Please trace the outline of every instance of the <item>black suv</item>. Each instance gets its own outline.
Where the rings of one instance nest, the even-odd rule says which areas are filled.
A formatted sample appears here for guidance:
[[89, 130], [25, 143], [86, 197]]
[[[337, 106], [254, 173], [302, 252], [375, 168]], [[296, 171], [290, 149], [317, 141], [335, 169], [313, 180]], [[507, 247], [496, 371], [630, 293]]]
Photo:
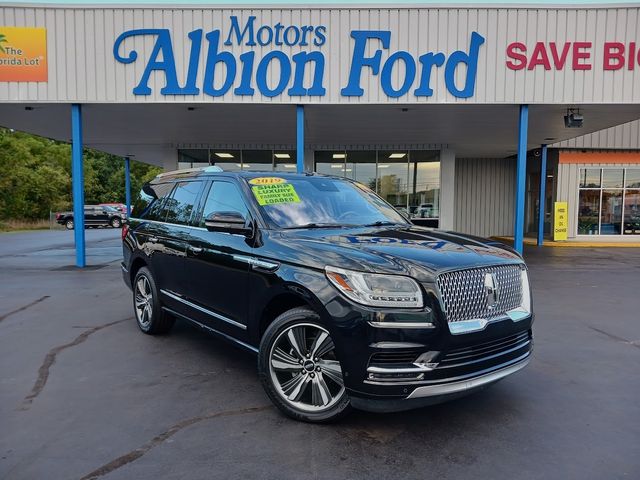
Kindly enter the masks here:
[[123, 236], [124, 260], [122, 266], [125, 283], [132, 288], [135, 314], [141, 331], [150, 334], [166, 333], [179, 317], [257, 354], [259, 375], [268, 396], [284, 413], [299, 420], [321, 422], [336, 419], [353, 407], [371, 411], [397, 411], [430, 404], [475, 391], [523, 368], [531, 359], [533, 315], [527, 269], [521, 257], [504, 245], [478, 238], [414, 226], [367, 187], [347, 179], [311, 174], [221, 172], [216, 166], [162, 174], [143, 187]]
[[[120, 228], [127, 215], [110, 206], [94, 205], [84, 205], [84, 220], [86, 228], [105, 226], [109, 226], [113, 228]], [[74, 215], [73, 211], [56, 212], [56, 222], [64, 226], [69, 230], [75, 229]]]

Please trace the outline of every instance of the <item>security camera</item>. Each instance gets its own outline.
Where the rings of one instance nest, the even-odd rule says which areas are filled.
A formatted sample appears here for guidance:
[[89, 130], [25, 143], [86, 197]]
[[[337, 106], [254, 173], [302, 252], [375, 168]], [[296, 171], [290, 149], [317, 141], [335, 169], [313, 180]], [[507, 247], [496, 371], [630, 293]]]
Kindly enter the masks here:
[[567, 109], [567, 113], [564, 117], [565, 128], [581, 128], [583, 125], [584, 116], [580, 112], [573, 109]]

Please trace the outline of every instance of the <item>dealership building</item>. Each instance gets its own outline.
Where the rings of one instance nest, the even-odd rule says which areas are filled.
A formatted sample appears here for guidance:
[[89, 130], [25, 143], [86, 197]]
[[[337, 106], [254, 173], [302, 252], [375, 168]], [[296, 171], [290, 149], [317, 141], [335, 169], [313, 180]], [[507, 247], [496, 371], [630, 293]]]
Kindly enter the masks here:
[[[83, 205], [82, 147], [89, 147], [170, 169], [217, 165], [225, 170], [310, 171], [347, 177], [368, 185], [388, 201], [427, 225], [483, 236], [513, 236], [520, 251], [524, 236], [624, 243], [640, 239], [640, 6], [618, 2], [582, 5], [449, 5], [426, 2], [307, 4], [281, 2], [248, 6], [209, 2], [180, 7], [160, 1], [153, 4], [4, 3], [0, 9], [0, 125], [72, 143], [74, 207], [80, 219]], [[77, 263], [84, 266], [84, 231], [76, 229]]]

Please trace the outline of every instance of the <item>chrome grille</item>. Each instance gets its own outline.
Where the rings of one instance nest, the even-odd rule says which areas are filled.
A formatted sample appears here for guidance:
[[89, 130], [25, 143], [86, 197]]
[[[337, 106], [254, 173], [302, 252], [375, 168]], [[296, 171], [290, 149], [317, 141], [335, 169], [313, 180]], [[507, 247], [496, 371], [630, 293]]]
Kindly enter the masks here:
[[[519, 265], [502, 265], [447, 272], [439, 275], [436, 282], [441, 295], [442, 307], [449, 322], [454, 322], [475, 319], [488, 319], [495, 318], [504, 314], [508, 311], [520, 306], [522, 301], [522, 287], [521, 272], [523, 267]], [[490, 307], [485, 286], [485, 277], [486, 273], [493, 273], [498, 290], [498, 298], [494, 305]]]

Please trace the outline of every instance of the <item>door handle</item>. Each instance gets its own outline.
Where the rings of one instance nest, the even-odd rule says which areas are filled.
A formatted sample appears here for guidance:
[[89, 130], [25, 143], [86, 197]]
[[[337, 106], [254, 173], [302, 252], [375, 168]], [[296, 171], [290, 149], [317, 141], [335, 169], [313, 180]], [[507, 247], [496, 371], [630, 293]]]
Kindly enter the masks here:
[[158, 241], [158, 237], [152, 236], [150, 236], [149, 239], [149, 241], [153, 243], [157, 243]]
[[197, 254], [201, 253], [203, 250], [203, 248], [191, 246], [190, 245], [189, 249], [192, 253]]

